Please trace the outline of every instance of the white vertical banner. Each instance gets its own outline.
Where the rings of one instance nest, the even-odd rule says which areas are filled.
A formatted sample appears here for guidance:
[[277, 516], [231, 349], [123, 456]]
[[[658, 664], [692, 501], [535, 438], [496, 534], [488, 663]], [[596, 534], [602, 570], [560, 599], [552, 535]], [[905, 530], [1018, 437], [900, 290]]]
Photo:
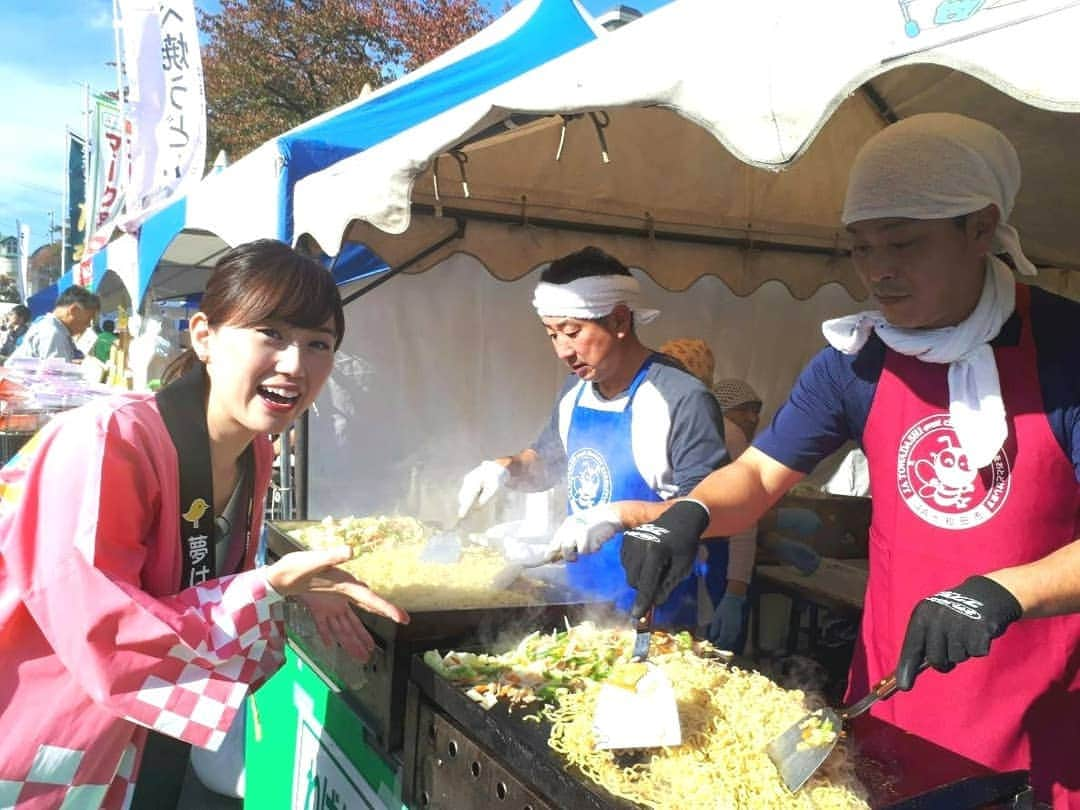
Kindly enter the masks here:
[[118, 103], [107, 96], [95, 96], [92, 115], [90, 179], [87, 204], [89, 215], [86, 230], [87, 238], [116, 219], [122, 209], [122, 176], [123, 122]]
[[117, 0], [128, 89], [125, 108], [130, 124], [130, 174], [123, 227], [128, 230], [135, 230], [151, 213], [201, 179], [205, 165], [206, 139], [206, 106], [196, 17], [192, 0]]
[[28, 267], [30, 251], [30, 225], [21, 222], [18, 226], [18, 251], [17, 284], [21, 301], [25, 302], [30, 294], [28, 286]]

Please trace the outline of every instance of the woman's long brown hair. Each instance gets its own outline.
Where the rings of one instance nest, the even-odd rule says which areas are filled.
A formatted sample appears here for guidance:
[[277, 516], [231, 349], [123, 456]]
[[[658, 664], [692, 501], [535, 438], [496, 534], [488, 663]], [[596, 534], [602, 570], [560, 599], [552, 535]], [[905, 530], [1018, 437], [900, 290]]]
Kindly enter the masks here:
[[[335, 349], [339, 348], [344, 332], [344, 315], [339, 291], [331, 273], [316, 261], [298, 253], [286, 244], [275, 240], [263, 239], [241, 245], [229, 251], [216, 264], [209, 279], [200, 307], [211, 327], [226, 325], [245, 327], [274, 320], [305, 328], [319, 328], [330, 318], [334, 319]], [[171, 362], [162, 374], [162, 383], [167, 383], [186, 373], [198, 360], [193, 349], [189, 348]]]

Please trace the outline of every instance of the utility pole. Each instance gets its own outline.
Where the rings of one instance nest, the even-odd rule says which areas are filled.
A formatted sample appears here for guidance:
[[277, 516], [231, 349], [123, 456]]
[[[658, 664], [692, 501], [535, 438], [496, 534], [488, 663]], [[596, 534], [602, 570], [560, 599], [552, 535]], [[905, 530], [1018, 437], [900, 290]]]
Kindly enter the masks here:
[[61, 251], [58, 255], [56, 268], [50, 268], [48, 283], [42, 286], [47, 286], [55, 281], [55, 278], [51, 278], [53, 269], [57, 269], [56, 278], [63, 274], [63, 234], [65, 229], [60, 225], [55, 225], [55, 212], [51, 210], [48, 213], [50, 223], [47, 237], [49, 245], [55, 244], [55, 235], [57, 231], [61, 231]]

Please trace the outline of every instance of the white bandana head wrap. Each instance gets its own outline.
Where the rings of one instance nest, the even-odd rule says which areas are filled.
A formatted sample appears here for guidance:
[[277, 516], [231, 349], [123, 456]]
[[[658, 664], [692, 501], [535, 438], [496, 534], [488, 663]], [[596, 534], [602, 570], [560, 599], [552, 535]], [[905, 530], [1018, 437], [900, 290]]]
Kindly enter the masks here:
[[857, 155], [851, 171], [841, 219], [844, 224], [880, 218], [944, 219], [974, 212], [994, 203], [1000, 211], [1000, 219], [991, 252], [1009, 254], [1020, 274], [1035, 275], [1036, 269], [1023, 253], [1017, 231], [1008, 222], [1021, 181], [1021, 169], [1016, 150], [1002, 133], [990, 125], [961, 115], [946, 113], [927, 113], [904, 119], [883, 129], [866, 142]]
[[659, 310], [640, 307], [640, 284], [632, 275], [600, 275], [579, 278], [566, 284], [538, 283], [534, 292], [533, 305], [540, 317], [565, 317], [591, 320], [608, 316], [619, 303], [627, 305], [633, 313], [636, 324], [648, 324], [659, 316]]
[[[1014, 148], [1001, 132], [986, 124], [958, 114], [919, 114], [885, 128], [866, 143], [857, 156], [850, 178], [842, 219], [845, 224], [879, 218], [943, 219], [970, 213], [995, 203], [1001, 214], [991, 252], [1009, 254], [1020, 273], [1035, 274], [1036, 269], [1023, 253], [1017, 231], [1007, 224], [1020, 183], [1020, 164]], [[879, 311], [869, 311], [824, 322], [822, 329], [827, 341], [835, 348], [850, 355], [859, 351], [874, 331], [890, 349], [928, 362], [949, 364], [948, 377], [951, 420], [962, 448], [975, 468], [983, 468], [992, 461], [1007, 439], [1007, 422], [991, 343], [1015, 308], [1015, 281], [1006, 263], [989, 255], [983, 291], [974, 312], [959, 325], [935, 329], [905, 329], [891, 326]]]

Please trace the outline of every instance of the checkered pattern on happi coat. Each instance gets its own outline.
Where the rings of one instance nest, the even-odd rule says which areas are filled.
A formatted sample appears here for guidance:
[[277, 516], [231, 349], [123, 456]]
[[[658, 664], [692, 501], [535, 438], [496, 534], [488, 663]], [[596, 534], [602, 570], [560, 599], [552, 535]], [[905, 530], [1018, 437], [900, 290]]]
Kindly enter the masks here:
[[124, 748], [111, 782], [73, 784], [78, 780], [77, 773], [87, 752], [53, 745], [41, 745], [35, 754], [32, 766], [25, 779], [20, 781], [0, 780], [0, 808], [4, 809], [17, 807], [29, 810], [56, 808], [63, 810], [96, 810], [106, 808], [120, 810], [129, 806], [134, 792], [134, 778], [139, 746], [133, 742]]
[[125, 715], [127, 719], [198, 746], [215, 750], [219, 747], [250, 684], [258, 684], [279, 667], [283, 659], [282, 597], [267, 584], [261, 570], [254, 570], [186, 590], [178, 595], [203, 612], [212, 628], [209, 640], [201, 639], [189, 646], [175, 645], [165, 657], [164, 666], [157, 667], [132, 697]]

